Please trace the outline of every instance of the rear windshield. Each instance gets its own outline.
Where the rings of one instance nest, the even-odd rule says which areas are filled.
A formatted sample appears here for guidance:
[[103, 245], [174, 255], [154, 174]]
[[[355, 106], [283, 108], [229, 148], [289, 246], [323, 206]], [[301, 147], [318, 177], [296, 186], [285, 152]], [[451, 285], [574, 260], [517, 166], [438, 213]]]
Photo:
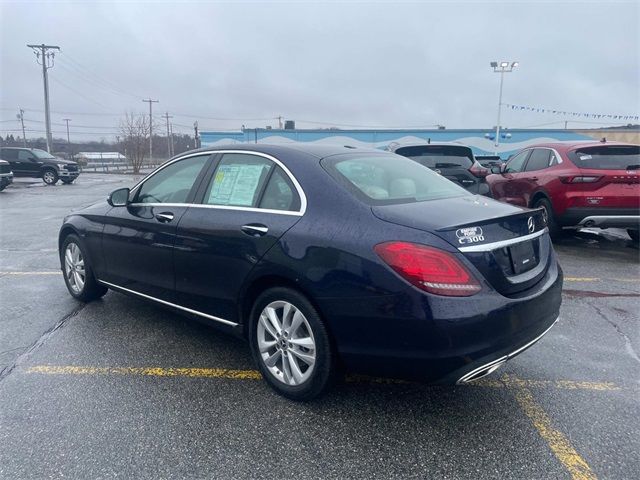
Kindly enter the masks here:
[[469, 192], [438, 174], [416, 162], [394, 154], [378, 154], [357, 155], [350, 154], [327, 157], [322, 162], [323, 166], [331, 176], [364, 202], [373, 205], [379, 205], [417, 202], [421, 201], [469, 195]]
[[611, 170], [635, 170], [640, 169], [640, 146], [606, 146], [602, 146], [581, 148], [569, 153], [571, 160], [580, 168], [588, 169]]
[[421, 145], [423, 146], [410, 146], [397, 148], [395, 153], [412, 159], [427, 167], [440, 169], [461, 167], [467, 169], [473, 165], [473, 155], [471, 149], [467, 147], [459, 146]]

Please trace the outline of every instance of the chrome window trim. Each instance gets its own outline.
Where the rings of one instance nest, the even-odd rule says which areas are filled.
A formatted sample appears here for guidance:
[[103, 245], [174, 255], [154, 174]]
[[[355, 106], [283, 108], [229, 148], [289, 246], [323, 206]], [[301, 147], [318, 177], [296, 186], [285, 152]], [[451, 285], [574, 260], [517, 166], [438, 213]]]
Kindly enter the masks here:
[[249, 150], [217, 150], [214, 149], [188, 154], [169, 161], [141, 180], [131, 189], [130, 193], [133, 197], [137, 194], [137, 190], [143, 183], [163, 169], [176, 162], [185, 159], [195, 156], [234, 153], [252, 155], [265, 158], [273, 162], [283, 170], [293, 184], [300, 198], [300, 209], [296, 211], [265, 209], [253, 207], [230, 206], [220, 205], [210, 205], [202, 203], [131, 203], [132, 206], [182, 206], [200, 208], [209, 208], [225, 210], [231, 210], [255, 212], [303, 216], [306, 211], [307, 205], [307, 197], [302, 187], [295, 177], [285, 165], [278, 159], [271, 155], [260, 152], [256, 152]]
[[481, 245], [476, 245], [461, 247], [458, 248], [459, 251], [464, 252], [487, 252], [515, 244], [533, 239], [539, 237], [548, 232], [548, 228], [546, 226], [545, 228], [534, 233], [519, 237], [511, 239], [499, 241]]
[[185, 307], [148, 295], [108, 282], [98, 279], [98, 282], [104, 285], [128, 292], [153, 301], [199, 316], [234, 327], [239, 325], [238, 323], [217, 317]]
[[230, 206], [184, 203], [131, 203], [130, 206], [137, 207], [181, 207], [196, 208], [215, 209], [226, 210], [241, 211], [261, 213], [265, 213], [285, 215], [296, 216], [302, 216], [304, 212], [293, 211], [277, 210], [248, 207]]

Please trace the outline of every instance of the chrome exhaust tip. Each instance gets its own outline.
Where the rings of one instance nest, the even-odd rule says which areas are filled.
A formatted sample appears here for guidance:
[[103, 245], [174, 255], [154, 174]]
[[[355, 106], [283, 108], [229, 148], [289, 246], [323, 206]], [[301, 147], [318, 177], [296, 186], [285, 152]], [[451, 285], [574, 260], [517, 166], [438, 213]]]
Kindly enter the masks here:
[[480, 379], [494, 372], [503, 365], [504, 365], [509, 358], [506, 356], [499, 359], [479, 367], [469, 372], [457, 380], [456, 384], [459, 385], [463, 384], [467, 384]]

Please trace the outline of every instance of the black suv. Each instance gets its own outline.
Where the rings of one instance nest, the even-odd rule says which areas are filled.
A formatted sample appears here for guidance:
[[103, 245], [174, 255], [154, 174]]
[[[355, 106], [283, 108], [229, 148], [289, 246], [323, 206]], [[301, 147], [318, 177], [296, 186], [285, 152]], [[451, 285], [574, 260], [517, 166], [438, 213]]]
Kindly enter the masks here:
[[71, 183], [79, 176], [79, 166], [77, 162], [62, 159], [54, 156], [43, 150], [32, 148], [4, 147], [0, 149], [0, 159], [4, 160], [9, 162], [13, 171], [14, 176], [19, 177], [27, 177], [42, 178], [45, 183], [49, 185], [54, 185], [60, 180], [67, 185]]
[[438, 143], [400, 144], [394, 142], [387, 147], [388, 151], [407, 157], [433, 170], [474, 194], [489, 195], [490, 191], [485, 178], [491, 171], [484, 167], [476, 160], [470, 147], [460, 144], [442, 142]]

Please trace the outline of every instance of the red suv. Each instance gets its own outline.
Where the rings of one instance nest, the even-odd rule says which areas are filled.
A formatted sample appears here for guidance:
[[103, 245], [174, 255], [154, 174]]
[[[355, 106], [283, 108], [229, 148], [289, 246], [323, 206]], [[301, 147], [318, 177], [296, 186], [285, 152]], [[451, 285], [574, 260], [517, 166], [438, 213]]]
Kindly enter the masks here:
[[514, 156], [504, 165], [492, 168], [492, 174], [486, 178], [494, 199], [525, 207], [545, 209], [550, 233], [555, 236], [565, 227], [626, 228], [632, 239], [637, 242], [640, 223], [640, 146], [616, 142], [562, 142], [541, 144], [528, 147]]

